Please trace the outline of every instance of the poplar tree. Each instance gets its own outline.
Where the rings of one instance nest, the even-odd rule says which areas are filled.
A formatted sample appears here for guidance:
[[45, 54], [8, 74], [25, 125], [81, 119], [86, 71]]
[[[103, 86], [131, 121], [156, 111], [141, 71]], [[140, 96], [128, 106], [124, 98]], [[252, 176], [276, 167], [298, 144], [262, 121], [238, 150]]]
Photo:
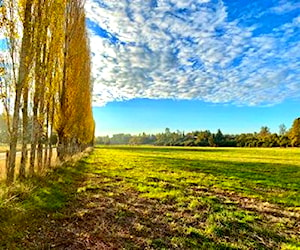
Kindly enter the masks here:
[[[4, 14], [8, 13], [9, 23], [5, 18], [1, 18], [1, 27], [6, 26], [11, 58], [10, 62], [13, 69], [12, 79], [7, 92], [1, 95], [4, 103], [9, 98], [13, 97], [14, 102], [12, 116], [12, 123], [8, 118], [8, 126], [10, 133], [10, 148], [7, 169], [7, 184], [13, 183], [15, 174], [16, 148], [20, 126], [22, 130], [22, 152], [19, 176], [22, 180], [25, 175], [29, 137], [31, 137], [29, 175], [35, 175], [35, 163], [37, 157], [37, 173], [41, 172], [45, 166], [50, 165], [52, 154], [52, 139], [55, 130], [58, 135], [59, 141], [58, 153], [61, 160], [84, 149], [93, 142], [95, 128], [91, 108], [91, 93], [92, 89], [91, 78], [90, 51], [85, 22], [84, 1], [80, 0], [7, 0], [6, 11], [1, 10]], [[18, 39], [17, 26], [13, 20], [15, 15], [22, 25], [22, 36], [20, 36], [21, 45], [19, 49], [17, 43]], [[10, 109], [7, 105], [7, 117], [10, 117]], [[12, 97], [6, 94], [13, 91]]]
[[21, 102], [21, 97], [24, 86], [28, 78], [30, 70], [30, 64], [32, 63], [31, 44], [31, 34], [32, 10], [33, 0], [27, 0], [24, 5], [24, 13], [21, 19], [23, 26], [23, 33], [20, 52], [19, 59], [18, 77], [14, 87], [15, 91], [14, 95], [15, 95], [14, 105], [13, 112], [12, 126], [10, 138], [9, 153], [7, 168], [7, 184], [13, 183], [14, 179], [15, 170], [16, 154], [16, 149], [18, 138], [18, 133], [19, 121]]
[[58, 154], [62, 161], [66, 156], [71, 155], [83, 149], [92, 141], [94, 126], [91, 107], [91, 80], [90, 53], [85, 23], [84, 2], [80, 0], [73, 1], [68, 1], [66, 7], [64, 46], [64, 50], [63, 75], [59, 95], [60, 104], [58, 108], [59, 111], [57, 123], [57, 131], [59, 139]]

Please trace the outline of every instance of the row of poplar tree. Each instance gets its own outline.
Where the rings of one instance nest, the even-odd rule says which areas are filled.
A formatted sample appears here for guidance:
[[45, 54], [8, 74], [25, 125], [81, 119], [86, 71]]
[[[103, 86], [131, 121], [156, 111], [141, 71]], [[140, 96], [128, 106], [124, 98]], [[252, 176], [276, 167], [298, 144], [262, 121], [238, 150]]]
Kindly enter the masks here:
[[[57, 153], [60, 160], [64, 160], [67, 156], [80, 152], [93, 142], [95, 128], [91, 106], [91, 91], [92, 93], [90, 51], [86, 28], [84, 6], [84, 0], [6, 0], [1, 3], [1, 30], [6, 40], [6, 48], [2, 50], [1, 67], [1, 99], [6, 114], [9, 131], [9, 152], [6, 166], [7, 174], [7, 184], [13, 183], [15, 177], [16, 153], [17, 142], [22, 144], [21, 162], [18, 176], [21, 180], [27, 175], [25, 171], [26, 163], [29, 162], [29, 176], [33, 175], [50, 164], [52, 155], [51, 138], [54, 132], [58, 137]], [[21, 126], [21, 139], [18, 132]], [[37, 160], [37, 167], [34, 165]]]

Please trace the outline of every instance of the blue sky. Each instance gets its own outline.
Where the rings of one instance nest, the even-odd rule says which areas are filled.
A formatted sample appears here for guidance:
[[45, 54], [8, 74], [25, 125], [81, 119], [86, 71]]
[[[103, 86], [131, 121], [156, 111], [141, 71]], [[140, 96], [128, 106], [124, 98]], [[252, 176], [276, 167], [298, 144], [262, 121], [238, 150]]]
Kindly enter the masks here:
[[261, 126], [269, 126], [273, 132], [277, 132], [279, 124], [283, 123], [289, 127], [294, 119], [300, 115], [300, 2], [296, 0], [238, 0], [120, 0], [116, 1], [106, 0], [87, 0], [86, 7], [92, 52], [94, 87], [94, 114], [98, 135], [112, 134], [121, 132], [132, 133], [149, 132], [154, 133], [162, 131], [167, 127], [187, 131], [205, 129], [216, 130], [220, 128], [227, 133], [253, 132], [259, 130]]
[[261, 126], [268, 126], [272, 132], [278, 132], [280, 124], [284, 123], [289, 128], [295, 118], [299, 116], [299, 102], [295, 101], [286, 101], [281, 104], [270, 107], [254, 107], [227, 105], [206, 103], [198, 100], [167, 100], [133, 99], [133, 100], [122, 102], [111, 102], [102, 107], [94, 107], [94, 114], [97, 124], [96, 135], [109, 135], [116, 134], [121, 132], [126, 133], [136, 134], [144, 132], [152, 133], [163, 132], [167, 127], [174, 131], [178, 130], [188, 132], [208, 129], [215, 133], [220, 128], [223, 133], [235, 134], [238, 133], [259, 132]]

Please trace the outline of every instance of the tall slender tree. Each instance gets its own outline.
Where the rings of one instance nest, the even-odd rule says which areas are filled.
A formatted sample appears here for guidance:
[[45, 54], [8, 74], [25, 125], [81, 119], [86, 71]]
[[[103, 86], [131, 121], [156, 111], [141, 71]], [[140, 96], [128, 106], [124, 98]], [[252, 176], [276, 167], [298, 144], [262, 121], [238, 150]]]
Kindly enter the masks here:
[[[18, 26], [13, 22], [4, 22], [5, 18], [1, 18], [0, 27], [7, 26], [8, 42], [13, 63], [17, 61], [11, 68], [15, 68], [9, 90], [14, 92], [12, 96], [14, 100], [12, 116], [12, 122], [8, 119], [10, 135], [10, 150], [7, 171], [7, 184], [13, 183], [15, 174], [16, 150], [20, 125], [22, 130], [22, 152], [19, 176], [22, 180], [25, 176], [28, 138], [31, 137], [31, 143], [29, 175], [33, 175], [35, 171], [35, 163], [37, 158], [37, 172], [42, 172], [43, 166], [50, 165], [52, 154], [52, 140], [55, 129], [58, 135], [60, 144], [58, 151], [61, 160], [85, 148], [94, 139], [94, 124], [91, 106], [91, 79], [90, 52], [86, 29], [84, 7], [84, 0], [7, 0], [6, 4], [8, 11], [1, 9], [1, 13], [8, 14], [10, 21], [15, 14], [22, 25], [21, 45], [19, 49], [16, 41]], [[3, 102], [8, 105], [5, 91], [1, 95]], [[6, 105], [7, 117], [10, 117], [10, 107]]]
[[64, 61], [62, 83], [60, 88], [59, 97], [60, 102], [59, 108], [59, 114], [57, 124], [57, 131], [59, 138], [59, 144], [58, 151], [60, 159], [63, 160], [66, 156], [74, 153], [81, 149], [87, 144], [87, 140], [91, 142], [91, 134], [94, 126], [92, 117], [91, 104], [90, 52], [89, 48], [85, 23], [85, 16], [83, 2], [82, 0], [67, 1], [66, 11], [64, 45]]
[[15, 169], [16, 153], [16, 149], [18, 138], [19, 119], [20, 115], [21, 97], [22, 93], [25, 83], [28, 79], [29, 74], [30, 70], [30, 66], [32, 62], [31, 45], [31, 34], [32, 10], [33, 0], [26, 0], [24, 7], [24, 15], [22, 19], [23, 29], [23, 33], [20, 52], [20, 57], [19, 62], [18, 77], [14, 87], [15, 87], [15, 97], [13, 113], [12, 127], [10, 139], [9, 155], [7, 167], [7, 184], [14, 182]]

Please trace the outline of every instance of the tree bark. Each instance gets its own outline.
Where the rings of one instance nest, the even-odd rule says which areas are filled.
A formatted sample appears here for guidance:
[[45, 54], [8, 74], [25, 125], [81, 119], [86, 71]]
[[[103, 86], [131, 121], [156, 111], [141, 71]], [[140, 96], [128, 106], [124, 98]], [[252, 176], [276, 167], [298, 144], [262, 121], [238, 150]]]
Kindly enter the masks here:
[[22, 151], [20, 167], [19, 174], [19, 179], [24, 179], [26, 174], [25, 172], [28, 155], [27, 147], [28, 139], [28, 86], [25, 86], [23, 92], [23, 110], [22, 108], [23, 114], [23, 119], [22, 142]]
[[15, 98], [13, 116], [11, 135], [10, 140], [10, 144], [9, 146], [10, 150], [7, 169], [7, 177], [6, 182], [8, 186], [14, 181], [15, 169], [16, 153], [16, 149], [18, 138], [19, 121], [19, 117], [21, 101], [21, 95], [25, 80], [28, 76], [29, 70], [30, 45], [31, 47], [30, 41], [31, 33], [30, 35], [31, 27], [31, 16], [32, 0], [27, 0], [25, 8], [25, 14], [23, 26], [23, 34], [20, 55], [20, 61], [18, 79], [16, 83]]

